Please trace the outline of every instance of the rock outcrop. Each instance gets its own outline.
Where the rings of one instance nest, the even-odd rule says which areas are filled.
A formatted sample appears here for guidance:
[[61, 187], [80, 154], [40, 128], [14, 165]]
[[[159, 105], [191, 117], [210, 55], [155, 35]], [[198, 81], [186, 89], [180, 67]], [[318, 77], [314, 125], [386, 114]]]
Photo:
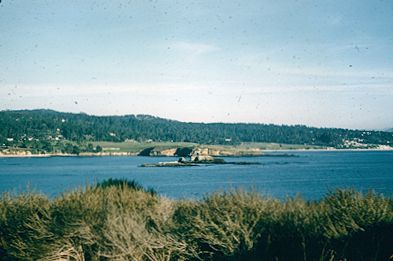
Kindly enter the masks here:
[[175, 156], [178, 149], [179, 148], [165, 148], [165, 149], [157, 147], [151, 147], [147, 148], [138, 153], [138, 156]]

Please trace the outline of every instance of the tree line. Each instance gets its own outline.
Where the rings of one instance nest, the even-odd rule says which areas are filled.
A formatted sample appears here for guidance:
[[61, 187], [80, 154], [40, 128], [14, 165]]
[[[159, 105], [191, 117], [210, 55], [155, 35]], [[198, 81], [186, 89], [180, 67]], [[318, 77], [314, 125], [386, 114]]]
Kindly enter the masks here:
[[393, 133], [378, 131], [356, 130], [337, 128], [318, 128], [301, 125], [283, 125], [248, 123], [189, 123], [165, 119], [147, 115], [101, 116], [95, 116], [82, 113], [77, 114], [60, 112], [49, 110], [17, 110], [13, 111], [0, 111], [0, 145], [7, 146], [24, 143], [51, 141], [59, 142], [63, 140], [86, 143], [96, 141], [108, 141], [121, 142], [127, 140], [143, 141], [150, 140], [158, 141], [191, 142], [207, 144], [238, 144], [242, 142], [269, 142], [291, 144], [300, 144], [329, 146], [339, 148], [343, 147], [345, 141], [355, 141], [363, 144], [386, 145], [393, 144]]

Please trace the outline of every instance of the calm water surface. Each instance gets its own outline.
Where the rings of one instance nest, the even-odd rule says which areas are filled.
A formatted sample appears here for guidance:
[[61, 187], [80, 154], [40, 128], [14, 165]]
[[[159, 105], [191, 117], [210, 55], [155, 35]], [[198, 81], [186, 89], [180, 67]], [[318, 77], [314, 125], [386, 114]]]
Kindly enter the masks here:
[[59, 193], [109, 178], [121, 178], [134, 179], [146, 187], [152, 187], [160, 193], [172, 198], [199, 198], [208, 193], [214, 191], [241, 187], [247, 189], [255, 189], [266, 195], [282, 198], [299, 194], [308, 199], [319, 199], [330, 190], [337, 188], [354, 188], [358, 190], [365, 191], [372, 189], [389, 197], [393, 197], [393, 152], [374, 151], [360, 152], [325, 152], [289, 152], [296, 157], [266, 157], [224, 158], [228, 161], [241, 161], [258, 162], [262, 165], [217, 165], [179, 168], [141, 168], [139, 164], [176, 160], [175, 158], [129, 157], [62, 157], [40, 158], [0, 158], [0, 192], [9, 191], [18, 193], [27, 189], [39, 191], [44, 193], [51, 197], [58, 195]]

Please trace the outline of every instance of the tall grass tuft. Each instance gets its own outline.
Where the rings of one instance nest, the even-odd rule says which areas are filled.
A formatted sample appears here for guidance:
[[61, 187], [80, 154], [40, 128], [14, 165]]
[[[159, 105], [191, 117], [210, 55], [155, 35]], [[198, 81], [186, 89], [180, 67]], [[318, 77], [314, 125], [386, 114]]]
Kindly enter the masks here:
[[350, 190], [339, 190], [330, 193], [323, 199], [317, 202], [308, 202], [299, 197], [289, 198], [284, 201], [263, 197], [259, 193], [237, 190], [210, 194], [199, 200], [171, 200], [146, 190], [135, 182], [124, 180], [108, 180], [93, 186], [63, 194], [52, 200], [35, 193], [27, 193], [14, 196], [3, 194], [0, 199], [0, 260], [151, 260], [300, 260], [307, 261], [320, 260], [388, 260], [393, 253], [393, 201], [371, 192], [364, 194]]

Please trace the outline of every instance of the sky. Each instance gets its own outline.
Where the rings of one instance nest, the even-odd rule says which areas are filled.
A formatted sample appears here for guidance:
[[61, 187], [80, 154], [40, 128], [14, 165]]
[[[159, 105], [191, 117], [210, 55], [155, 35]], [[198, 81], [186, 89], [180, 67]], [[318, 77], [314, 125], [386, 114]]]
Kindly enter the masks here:
[[70, 112], [82, 112], [99, 115], [148, 114], [182, 121], [205, 122], [249, 122], [363, 129], [383, 129], [393, 127], [393, 0], [290, 1], [276, 0], [168, 1], [90, 1], [2, 0], [0, 4], [0, 110], [45, 108]]

